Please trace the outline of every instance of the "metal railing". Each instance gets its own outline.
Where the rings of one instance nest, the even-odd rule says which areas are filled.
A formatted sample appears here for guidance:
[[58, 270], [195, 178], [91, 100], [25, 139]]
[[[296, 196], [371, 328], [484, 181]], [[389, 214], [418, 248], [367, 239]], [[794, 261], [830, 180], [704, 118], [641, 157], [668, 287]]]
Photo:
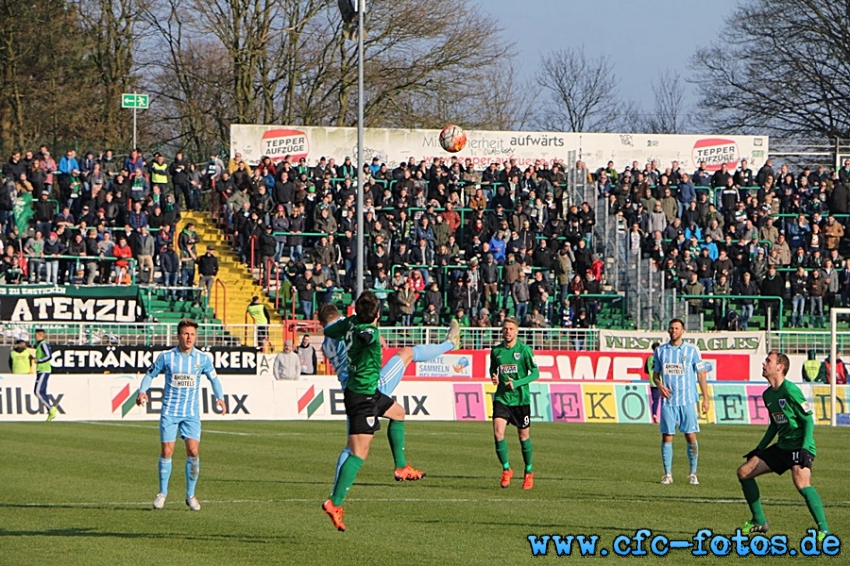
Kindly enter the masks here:
[[[819, 360], [828, 355], [830, 351], [831, 344], [829, 332], [797, 331], [775, 331], [767, 333], [768, 345], [770, 349], [780, 351], [787, 354], [797, 354], [806, 355], [811, 351], [815, 351]], [[836, 344], [838, 352], [850, 352], [850, 332], [846, 331], [836, 332]]]
[[[44, 328], [54, 350], [72, 346], [123, 346], [172, 347], [176, 345], [177, 322], [159, 323], [106, 323], [102, 324], [82, 323], [18, 323], [0, 322], [0, 346], [12, 346], [17, 339], [33, 342], [36, 328]], [[598, 351], [601, 345], [598, 329], [519, 328], [519, 339], [535, 350]], [[199, 348], [212, 347], [259, 346], [256, 324], [227, 325], [216, 323], [206, 323], [199, 326], [197, 344]], [[830, 350], [830, 332], [782, 331], [766, 332], [768, 348], [791, 354], [804, 355], [813, 349], [820, 358]], [[445, 338], [445, 327], [381, 327], [381, 335], [390, 348], [442, 342]], [[461, 349], [487, 349], [501, 341], [501, 329], [497, 327], [480, 328], [464, 327], [461, 336]], [[310, 325], [310, 331], [317, 332], [316, 322], [287, 319], [281, 324], [268, 325], [269, 339], [274, 351], [280, 351], [285, 338], [293, 339], [296, 325]], [[837, 332], [836, 344], [839, 352], [850, 354], [850, 331]]]

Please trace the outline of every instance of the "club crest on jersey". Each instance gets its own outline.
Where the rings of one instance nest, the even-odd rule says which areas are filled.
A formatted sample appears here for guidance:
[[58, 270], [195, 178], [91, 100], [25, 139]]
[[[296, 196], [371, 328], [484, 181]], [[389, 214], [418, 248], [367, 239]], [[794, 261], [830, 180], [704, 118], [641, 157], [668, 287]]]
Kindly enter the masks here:
[[780, 408], [784, 410], [786, 406], [786, 401], [783, 397], [781, 400], [780, 398], [778, 402], [780, 407]]
[[374, 416], [370, 416], [366, 418], [366, 422], [369, 427], [373, 427], [375, 423], [375, 418]]
[[200, 370], [200, 363], [196, 363], [195, 366], [195, 370]]
[[513, 355], [515, 360], [519, 360], [521, 355], [519, 352], [515, 352]]

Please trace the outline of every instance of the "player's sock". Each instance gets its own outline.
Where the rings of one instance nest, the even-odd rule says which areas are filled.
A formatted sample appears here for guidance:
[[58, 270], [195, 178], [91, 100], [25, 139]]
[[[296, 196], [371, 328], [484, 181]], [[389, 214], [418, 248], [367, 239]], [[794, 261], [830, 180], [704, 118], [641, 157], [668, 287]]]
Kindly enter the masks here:
[[159, 457], [159, 486], [160, 484], [159, 492], [164, 495], [168, 495], [168, 486], [172, 469], [172, 458], [165, 458]]
[[761, 525], [767, 522], [763, 512], [763, 510], [760, 499], [760, 492], [757, 483], [755, 479], [740, 480], [743, 493], [752, 513], [752, 519], [755, 524]]
[[346, 460], [351, 454], [351, 450], [346, 446], [341, 452], [338, 458], [336, 470], [334, 480], [334, 486], [337, 482], [339, 477], [340, 470]]
[[419, 362], [430, 361], [441, 355], [454, 349], [454, 344], [448, 340], [440, 344], [428, 344], [418, 345], [413, 347], [413, 362]]
[[800, 490], [799, 491], [803, 497], [811, 514], [817, 523], [818, 529], [829, 532], [829, 530], [825, 516], [821, 498], [817, 492], [811, 485]]
[[520, 441], [523, 459], [525, 464], [525, 472], [528, 473], [532, 472], [532, 461], [533, 449], [531, 439], [523, 440]]
[[363, 459], [351, 453], [343, 464], [339, 471], [339, 475], [333, 489], [331, 499], [334, 505], [338, 506], [342, 505], [347, 494], [354, 482], [358, 472], [363, 463]]
[[672, 474], [672, 467], [673, 449], [672, 442], [668, 443], [662, 441], [661, 452], [662, 456], [662, 460], [664, 468], [665, 474]]
[[689, 443], [688, 446], [687, 452], [690, 465], [690, 474], [696, 474], [697, 472], [699, 451], [698, 448], [698, 441], [693, 443]]
[[404, 468], [407, 464], [405, 454], [405, 421], [390, 420], [388, 427], [388, 438], [396, 469]]
[[189, 499], [195, 495], [195, 489], [199, 475], [199, 457], [187, 457], [185, 468], [186, 475], [187, 493], [186, 497]]
[[503, 440], [496, 440], [495, 444], [497, 456], [500, 462], [505, 470], [510, 469], [509, 460], [509, 453], [508, 446], [506, 440], [502, 439]]

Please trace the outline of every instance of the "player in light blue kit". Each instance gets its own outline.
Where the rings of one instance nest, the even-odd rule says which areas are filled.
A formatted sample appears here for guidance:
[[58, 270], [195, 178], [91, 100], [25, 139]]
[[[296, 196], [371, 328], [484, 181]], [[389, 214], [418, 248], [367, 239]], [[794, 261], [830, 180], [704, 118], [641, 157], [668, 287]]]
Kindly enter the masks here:
[[[448, 352], [459, 348], [460, 338], [460, 328], [456, 320], [450, 322], [445, 341], [440, 344], [428, 344], [402, 348], [383, 365], [378, 384], [378, 390], [389, 397], [402, 379], [406, 366], [412, 362], [430, 361]], [[348, 379], [348, 360], [344, 342], [325, 336], [322, 346], [323, 353], [336, 372], [342, 388], [345, 389]], [[423, 478], [426, 474], [406, 464], [403, 449], [398, 450], [391, 441], [390, 445], [396, 465], [394, 474], [396, 481], [414, 481]], [[325, 303], [319, 310], [319, 322], [325, 328], [344, 318], [333, 303]], [[337, 474], [350, 453], [348, 446], [342, 450], [338, 460]], [[404, 426], [403, 421], [390, 421], [387, 435], [394, 426]]]
[[684, 435], [688, 444], [688, 457], [690, 465], [689, 480], [690, 485], [699, 485], [697, 477], [698, 451], [697, 435], [699, 428], [695, 406], [699, 399], [697, 391], [697, 381], [702, 395], [701, 409], [704, 415], [708, 412], [709, 405], [708, 392], [706, 383], [708, 363], [703, 361], [699, 350], [696, 346], [683, 341], [684, 325], [680, 319], [672, 319], [668, 327], [669, 341], [659, 346], [654, 353], [653, 379], [658, 387], [662, 400], [661, 409], [660, 430], [662, 437], [661, 449], [664, 472], [661, 483], [667, 485], [673, 483], [672, 471], [673, 437], [677, 426]]
[[221, 385], [209, 356], [194, 348], [198, 325], [194, 320], [184, 319], [177, 325], [178, 347], [160, 354], [148, 369], [139, 388], [136, 404], [142, 406], [149, 400], [147, 394], [153, 379], [165, 372], [165, 381], [160, 420], [161, 455], [159, 459], [160, 490], [153, 503], [154, 509], [163, 509], [166, 500], [172, 467], [172, 459], [177, 433], [185, 441], [187, 456], [185, 468], [187, 485], [186, 503], [192, 511], [199, 511], [201, 507], [195, 495], [195, 489], [199, 474], [199, 444], [201, 436], [199, 401], [202, 374], [206, 376], [211, 383], [217, 406], [223, 415], [227, 412]]

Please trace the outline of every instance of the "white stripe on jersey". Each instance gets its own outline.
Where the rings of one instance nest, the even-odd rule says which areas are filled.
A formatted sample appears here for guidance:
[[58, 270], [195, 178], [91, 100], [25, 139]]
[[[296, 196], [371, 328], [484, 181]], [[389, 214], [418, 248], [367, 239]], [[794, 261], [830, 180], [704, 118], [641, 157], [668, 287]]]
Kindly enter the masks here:
[[343, 341], [335, 339], [329, 337], [325, 337], [322, 344], [322, 349], [326, 358], [332, 365], [342, 386], [344, 389], [349, 379], [347, 355]]
[[697, 374], [703, 367], [700, 353], [698, 348], [692, 344], [684, 342], [678, 346], [672, 346], [668, 341], [658, 347], [655, 353], [655, 363], [654, 370], [662, 375], [662, 383], [671, 390], [671, 397], [663, 401], [674, 406], [692, 405], [699, 400]]

